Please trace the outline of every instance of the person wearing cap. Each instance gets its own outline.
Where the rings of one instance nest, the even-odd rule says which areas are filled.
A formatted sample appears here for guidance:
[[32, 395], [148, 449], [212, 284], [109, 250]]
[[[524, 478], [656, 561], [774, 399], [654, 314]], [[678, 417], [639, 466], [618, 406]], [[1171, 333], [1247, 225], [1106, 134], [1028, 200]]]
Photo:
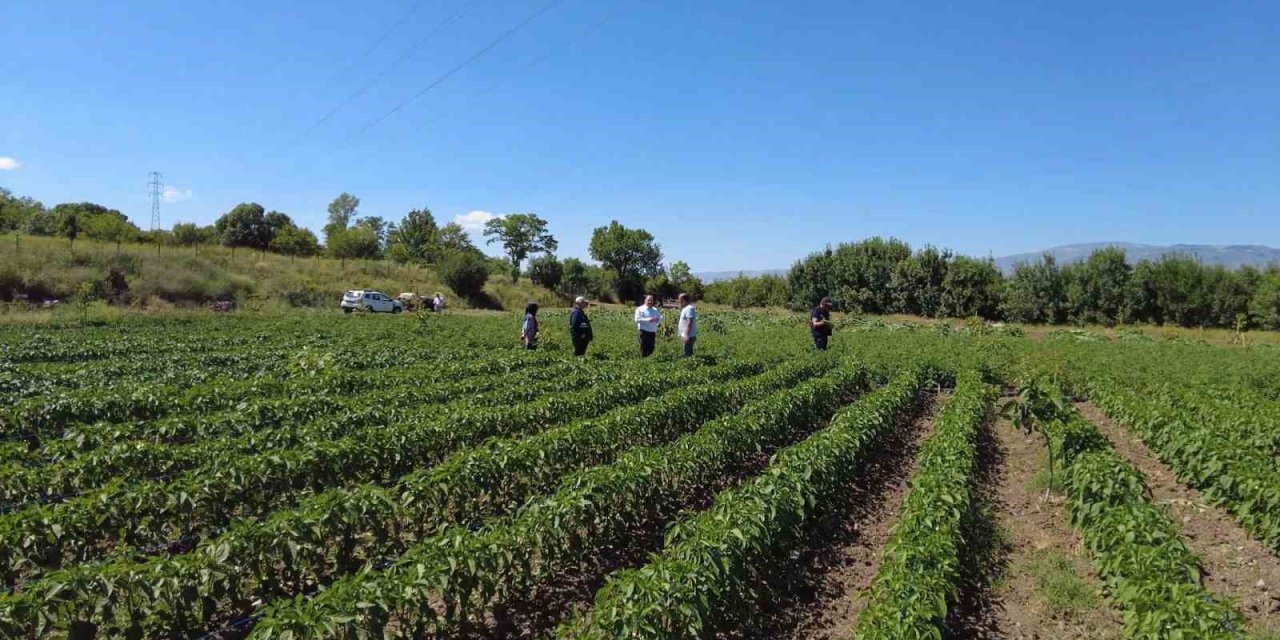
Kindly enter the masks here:
[[823, 297], [818, 305], [811, 310], [810, 323], [812, 336], [817, 350], [823, 351], [827, 350], [829, 339], [832, 333], [832, 326], [830, 313], [833, 303], [831, 297]]
[[575, 356], [584, 356], [587, 348], [593, 337], [590, 321], [585, 311], [589, 303], [584, 297], [580, 296], [574, 300], [574, 307], [569, 319], [569, 330]]
[[697, 316], [696, 309], [690, 296], [685, 293], [680, 293], [677, 299], [678, 305], [681, 309], [678, 321], [678, 331], [680, 339], [683, 344], [685, 357], [691, 357], [694, 353], [694, 345], [697, 334]]
[[643, 304], [635, 309], [634, 320], [638, 329], [641, 357], [648, 357], [654, 352], [657, 332], [662, 319], [662, 314], [655, 306], [655, 299], [653, 295], [646, 295]]

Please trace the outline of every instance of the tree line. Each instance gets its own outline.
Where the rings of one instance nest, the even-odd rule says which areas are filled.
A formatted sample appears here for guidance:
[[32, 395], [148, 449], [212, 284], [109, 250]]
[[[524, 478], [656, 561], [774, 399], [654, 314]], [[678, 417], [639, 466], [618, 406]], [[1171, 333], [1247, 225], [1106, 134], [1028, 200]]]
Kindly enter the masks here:
[[1010, 275], [1003, 274], [990, 259], [978, 259], [927, 246], [914, 252], [906, 242], [878, 237], [821, 250], [795, 263], [785, 276], [739, 277], [706, 285], [706, 300], [738, 307], [772, 306], [804, 309], [829, 294], [839, 310], [880, 314], [900, 313], [934, 317], [980, 317], [985, 319], [1048, 324], [1174, 324], [1186, 327], [1207, 327], [1280, 329], [1280, 266], [1230, 268], [1204, 264], [1190, 256], [1174, 254], [1130, 264], [1122, 248], [1110, 247], [1098, 249], [1082, 262], [1060, 265], [1048, 253], [1036, 261], [1017, 264]]
[[428, 207], [411, 210], [397, 223], [380, 216], [361, 215], [359, 197], [343, 192], [328, 205], [322, 239], [308, 229], [297, 225], [288, 214], [251, 202], [239, 204], [206, 226], [182, 222], [167, 230], [143, 231], [120, 212], [94, 203], [67, 203], [48, 208], [32, 198], [16, 196], [0, 187], [0, 232], [68, 238], [71, 248], [80, 236], [118, 244], [135, 242], [182, 247], [219, 246], [300, 257], [323, 256], [340, 260], [385, 260], [434, 268], [446, 284], [461, 296], [478, 297], [491, 276], [509, 276], [513, 283], [525, 276], [535, 283], [568, 296], [585, 295], [599, 300], [632, 301], [649, 292], [671, 298], [683, 290], [701, 296], [702, 284], [684, 261], [664, 265], [662, 250], [653, 235], [644, 229], [628, 228], [616, 221], [593, 230], [588, 253], [597, 265], [575, 258], [560, 259], [554, 256], [559, 244], [549, 230], [547, 221], [534, 213], [516, 213], [489, 220], [482, 231], [488, 245], [500, 245], [504, 258], [488, 258], [473, 242], [465, 229], [457, 223], [439, 225]]

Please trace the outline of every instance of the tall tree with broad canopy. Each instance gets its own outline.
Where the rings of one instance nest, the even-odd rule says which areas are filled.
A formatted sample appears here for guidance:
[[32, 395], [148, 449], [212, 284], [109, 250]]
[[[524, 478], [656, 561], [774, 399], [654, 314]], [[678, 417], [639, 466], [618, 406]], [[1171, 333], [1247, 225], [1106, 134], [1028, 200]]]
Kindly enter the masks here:
[[360, 199], [344, 191], [328, 205], [328, 221], [323, 230], [325, 234], [326, 243], [330, 242], [331, 235], [340, 231], [344, 231], [350, 226], [352, 219], [357, 211], [360, 204]]
[[237, 247], [246, 247], [263, 251], [268, 247], [272, 237], [271, 228], [266, 220], [264, 209], [259, 203], [241, 203], [215, 221], [215, 226], [222, 244], [233, 249]]
[[607, 226], [594, 228], [588, 251], [592, 258], [598, 261], [616, 276], [615, 287], [620, 301], [631, 299], [643, 286], [646, 279], [655, 276], [661, 268], [662, 252], [651, 233], [639, 228], [629, 229], [614, 220]]
[[553, 253], [558, 247], [558, 243], [552, 235], [547, 232], [547, 221], [532, 213], [504, 215], [490, 220], [485, 224], [484, 235], [489, 238], [486, 244], [501, 243], [511, 264], [511, 274], [513, 283], [518, 281], [521, 265], [528, 256], [535, 253]]
[[391, 259], [400, 263], [434, 263], [438, 258], [439, 251], [438, 244], [440, 231], [430, 210], [425, 208], [410, 211], [390, 234], [388, 254]]

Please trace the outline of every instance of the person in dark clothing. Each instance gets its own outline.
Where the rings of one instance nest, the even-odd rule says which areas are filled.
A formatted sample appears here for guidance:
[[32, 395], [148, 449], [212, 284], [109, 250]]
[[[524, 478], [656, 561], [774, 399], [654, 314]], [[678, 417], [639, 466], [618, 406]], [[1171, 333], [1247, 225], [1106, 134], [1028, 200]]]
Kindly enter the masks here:
[[521, 331], [521, 338], [527, 350], [534, 350], [537, 346], [537, 337], [539, 330], [539, 326], [537, 317], [538, 307], [538, 303], [529, 303], [526, 308]]
[[830, 337], [832, 333], [832, 326], [830, 312], [834, 303], [830, 297], [823, 297], [818, 305], [811, 310], [810, 321], [811, 332], [817, 350], [823, 351], [827, 350]]
[[584, 297], [578, 296], [574, 302], [574, 307], [569, 320], [569, 329], [575, 357], [585, 355], [586, 350], [593, 337], [591, 325], [584, 308], [588, 307], [588, 302]]

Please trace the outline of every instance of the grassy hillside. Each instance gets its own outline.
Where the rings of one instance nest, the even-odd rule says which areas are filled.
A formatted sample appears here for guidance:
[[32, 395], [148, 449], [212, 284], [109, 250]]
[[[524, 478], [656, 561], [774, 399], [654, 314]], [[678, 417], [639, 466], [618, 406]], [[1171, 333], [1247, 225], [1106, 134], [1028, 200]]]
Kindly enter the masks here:
[[[368, 287], [393, 295], [410, 291], [426, 295], [443, 292], [453, 307], [472, 306], [446, 287], [430, 269], [397, 265], [388, 261], [341, 261], [324, 258], [299, 258], [218, 247], [183, 248], [109, 244], [78, 240], [73, 247], [64, 239], [23, 236], [15, 242], [12, 235], [0, 239], [0, 301], [6, 302], [9, 310], [24, 309], [47, 300], [69, 301], [81, 292], [112, 305], [154, 309], [203, 306], [218, 300], [234, 300], [238, 306], [335, 307], [343, 290]], [[473, 303], [479, 307], [513, 309], [533, 299], [548, 307], [564, 304], [561, 296], [523, 280], [514, 286], [503, 276], [493, 276], [486, 288], [487, 299]]]

